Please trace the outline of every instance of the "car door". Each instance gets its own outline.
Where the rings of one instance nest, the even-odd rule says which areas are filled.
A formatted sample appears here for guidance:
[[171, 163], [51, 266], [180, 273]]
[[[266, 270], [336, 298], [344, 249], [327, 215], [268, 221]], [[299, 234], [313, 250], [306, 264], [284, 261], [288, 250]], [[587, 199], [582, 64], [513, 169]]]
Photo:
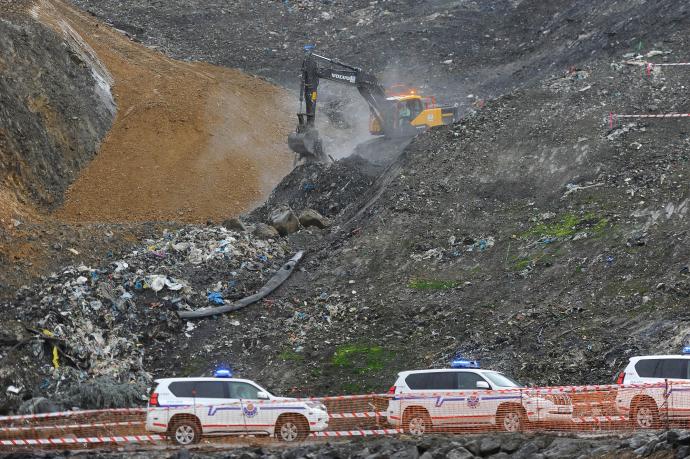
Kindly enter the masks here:
[[244, 432], [245, 428], [240, 401], [229, 396], [225, 382], [221, 381], [197, 381], [195, 385], [196, 408], [196, 412], [201, 422], [204, 433], [213, 432], [227, 432], [231, 433]]
[[236, 381], [231, 381], [228, 385], [230, 396], [239, 401], [242, 408], [242, 414], [247, 432], [267, 432], [272, 433], [276, 420], [280, 413], [280, 404], [259, 400], [258, 393], [263, 391], [255, 385], [246, 382]]
[[428, 413], [433, 426], [444, 426], [452, 423], [455, 415], [457, 398], [453, 395], [456, 390], [456, 379], [455, 372], [438, 371], [434, 372], [412, 373], [405, 378], [405, 383], [412, 393], [401, 395], [401, 417], [407, 408], [423, 407]]
[[667, 409], [670, 418], [681, 419], [687, 419], [690, 415], [690, 382], [688, 379], [688, 359], [672, 358], [674, 359], [662, 359], [657, 369], [659, 378], [668, 382], [667, 406], [660, 406], [660, 412], [664, 412]]
[[476, 387], [478, 382], [482, 382], [491, 388], [491, 384], [478, 373], [467, 371], [458, 373], [457, 388], [462, 391], [465, 397], [461, 405], [458, 421], [460, 425], [470, 426], [471, 425], [481, 425], [493, 423], [498, 404], [501, 401], [489, 395], [492, 394], [485, 388]]

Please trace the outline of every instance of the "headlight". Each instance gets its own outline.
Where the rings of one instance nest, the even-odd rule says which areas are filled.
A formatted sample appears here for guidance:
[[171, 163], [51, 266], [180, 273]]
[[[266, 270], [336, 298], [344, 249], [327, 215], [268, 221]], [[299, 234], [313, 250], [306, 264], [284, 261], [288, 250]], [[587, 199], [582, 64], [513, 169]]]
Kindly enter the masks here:
[[310, 402], [305, 402], [305, 405], [309, 408], [314, 409], [318, 409], [323, 411], [327, 411], [326, 406], [322, 403], [321, 402], [309, 401]]

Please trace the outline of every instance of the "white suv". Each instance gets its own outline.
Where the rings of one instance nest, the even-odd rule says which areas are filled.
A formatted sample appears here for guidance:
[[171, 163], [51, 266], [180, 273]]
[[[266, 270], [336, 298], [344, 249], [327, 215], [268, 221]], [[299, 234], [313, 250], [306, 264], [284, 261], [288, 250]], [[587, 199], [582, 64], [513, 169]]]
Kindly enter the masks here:
[[496, 371], [477, 369], [431, 369], [400, 372], [395, 384], [389, 391], [393, 396], [387, 409], [387, 419], [390, 424], [402, 427], [404, 431], [418, 436], [433, 429], [470, 428], [494, 426], [509, 432], [522, 431], [529, 422], [572, 422], [573, 405], [569, 396], [561, 394], [549, 395], [531, 395], [536, 391], [523, 388], [513, 380]]
[[157, 385], [150, 398], [145, 427], [149, 431], [168, 434], [171, 440], [181, 445], [197, 443], [203, 435], [274, 435], [280, 440], [288, 442], [300, 441], [306, 438], [311, 431], [324, 431], [328, 425], [328, 414], [324, 405], [320, 402], [304, 401], [274, 396], [253, 381], [243, 379], [200, 377], [196, 378], [173, 378], [156, 380]]
[[616, 383], [626, 385], [618, 388], [616, 400], [618, 409], [623, 415], [629, 416], [632, 424], [639, 428], [660, 428], [662, 421], [690, 421], [690, 354], [682, 355], [653, 355], [632, 357], [624, 370], [618, 375]]

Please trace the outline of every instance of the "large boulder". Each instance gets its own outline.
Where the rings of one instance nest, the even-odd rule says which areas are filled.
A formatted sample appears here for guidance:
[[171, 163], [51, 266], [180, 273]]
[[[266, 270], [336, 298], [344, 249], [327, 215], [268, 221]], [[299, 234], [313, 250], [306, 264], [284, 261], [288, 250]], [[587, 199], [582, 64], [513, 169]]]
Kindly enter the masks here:
[[311, 209], [305, 209], [300, 212], [299, 217], [299, 223], [304, 227], [316, 226], [315, 227], [322, 229], [330, 225], [330, 221], [325, 217], [321, 215], [318, 211]]
[[235, 231], [242, 232], [246, 231], [246, 228], [244, 224], [239, 218], [233, 217], [234, 218], [230, 218], [223, 221], [222, 224], [226, 229]]
[[291, 209], [283, 207], [276, 210], [270, 216], [271, 225], [283, 236], [299, 231], [300, 225], [299, 219]]
[[27, 330], [22, 322], [14, 320], [9, 320], [4, 322], [2, 328], [0, 328], [0, 345], [14, 345], [20, 342], [27, 341], [32, 336]]
[[253, 235], [261, 239], [275, 239], [279, 237], [278, 231], [272, 226], [268, 225], [264, 223], [259, 223], [254, 226]]

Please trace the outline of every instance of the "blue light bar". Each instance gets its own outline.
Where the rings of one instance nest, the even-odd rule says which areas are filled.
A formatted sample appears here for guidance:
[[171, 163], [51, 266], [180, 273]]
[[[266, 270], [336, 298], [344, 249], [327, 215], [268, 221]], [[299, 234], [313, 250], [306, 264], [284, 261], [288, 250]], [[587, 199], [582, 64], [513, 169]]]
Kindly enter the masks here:
[[690, 354], [690, 346], [684, 346], [682, 349], [681, 353], [684, 355]]
[[480, 363], [476, 360], [470, 360], [462, 358], [454, 358], [451, 363], [451, 368], [472, 368], [476, 369], [480, 368]]
[[214, 377], [221, 378], [232, 378], [233, 375], [232, 370], [223, 368], [214, 371]]

